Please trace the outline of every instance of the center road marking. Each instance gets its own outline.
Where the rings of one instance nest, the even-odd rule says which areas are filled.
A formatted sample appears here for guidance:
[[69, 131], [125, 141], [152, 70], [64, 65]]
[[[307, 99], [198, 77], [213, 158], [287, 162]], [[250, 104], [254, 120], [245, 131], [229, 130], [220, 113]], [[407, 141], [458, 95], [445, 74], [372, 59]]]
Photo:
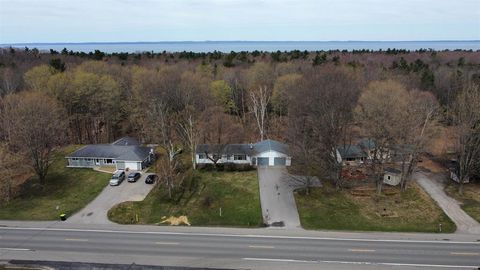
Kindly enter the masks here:
[[453, 244], [470, 245], [480, 245], [480, 241], [457, 241], [435, 240], [419, 240], [397, 239], [379, 239], [357, 238], [344, 238], [326, 237], [304, 236], [271, 235], [253, 234], [211, 233], [189, 232], [179, 232], [157, 231], [141, 231], [102, 229], [85, 229], [63, 228], [30, 227], [0, 227], [0, 231], [7, 230], [42, 231], [84, 232], [97, 233], [125, 234], [156, 235], [170, 235], [195, 236], [218, 237], [254, 238], [259, 239], [293, 239], [314, 240], [337, 241], [375, 242], [386, 243], [424, 243], [445, 244], [449, 245]]
[[155, 242], [155, 244], [160, 245], [179, 245], [179, 243], [177, 242]]
[[63, 240], [68, 241], [84, 242], [88, 242], [88, 239], [83, 239], [71, 238], [67, 238]]
[[23, 248], [0, 248], [0, 250], [15, 251], [32, 251], [34, 250]]
[[377, 250], [371, 249], [349, 249], [349, 251], [354, 252], [374, 252]]
[[273, 249], [276, 247], [272, 246], [256, 245], [250, 245], [249, 248], [253, 248], [264, 249]]
[[449, 254], [453, 255], [457, 255], [472, 256], [480, 256], [480, 253], [472, 252], [452, 252]]

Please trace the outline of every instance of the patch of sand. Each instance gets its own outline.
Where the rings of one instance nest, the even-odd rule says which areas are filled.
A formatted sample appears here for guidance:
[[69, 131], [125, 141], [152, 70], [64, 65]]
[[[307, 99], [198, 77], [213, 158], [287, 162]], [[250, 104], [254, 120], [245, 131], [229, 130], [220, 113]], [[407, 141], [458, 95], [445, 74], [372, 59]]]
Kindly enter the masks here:
[[176, 226], [184, 224], [190, 226], [191, 226], [187, 216], [180, 216], [178, 217], [172, 216], [168, 218], [164, 217], [161, 218], [165, 220], [163, 220], [159, 223], [163, 224], [168, 223], [173, 226]]

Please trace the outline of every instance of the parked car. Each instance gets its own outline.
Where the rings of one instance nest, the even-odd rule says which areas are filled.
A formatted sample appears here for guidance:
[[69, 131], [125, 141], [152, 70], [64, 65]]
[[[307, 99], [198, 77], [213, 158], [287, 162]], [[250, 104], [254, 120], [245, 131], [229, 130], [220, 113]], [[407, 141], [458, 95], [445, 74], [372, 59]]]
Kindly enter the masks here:
[[158, 176], [154, 174], [150, 174], [152, 175], [148, 175], [145, 180], [145, 183], [148, 184], [153, 184], [158, 180]]
[[130, 182], [136, 182], [141, 176], [142, 175], [138, 172], [131, 172], [128, 174], [128, 178], [127, 181]]
[[123, 171], [116, 171], [112, 176], [109, 183], [112, 186], [117, 186], [121, 184], [121, 183], [125, 178], [125, 172]]

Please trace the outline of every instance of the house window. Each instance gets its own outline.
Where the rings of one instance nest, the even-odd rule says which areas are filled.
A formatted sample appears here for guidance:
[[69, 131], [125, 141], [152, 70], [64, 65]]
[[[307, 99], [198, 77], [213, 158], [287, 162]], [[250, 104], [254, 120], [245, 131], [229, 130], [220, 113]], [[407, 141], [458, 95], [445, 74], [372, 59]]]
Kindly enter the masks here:
[[198, 157], [200, 159], [205, 159], [206, 157], [206, 155], [204, 154], [199, 154]]
[[387, 179], [390, 180], [391, 178], [391, 176], [387, 176]]
[[113, 160], [111, 159], [105, 159], [104, 162], [106, 164], [113, 164]]
[[246, 158], [247, 160], [246, 155], [234, 155], [234, 160], [246, 160]]

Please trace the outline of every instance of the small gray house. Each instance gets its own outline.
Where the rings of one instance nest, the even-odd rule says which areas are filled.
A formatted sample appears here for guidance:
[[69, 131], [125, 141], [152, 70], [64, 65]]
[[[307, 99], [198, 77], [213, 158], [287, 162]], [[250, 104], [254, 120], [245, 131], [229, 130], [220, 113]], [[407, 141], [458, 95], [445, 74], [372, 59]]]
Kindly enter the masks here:
[[67, 167], [86, 168], [92, 168], [102, 166], [107, 166], [116, 167], [117, 170], [123, 170], [128, 168], [130, 170], [141, 170], [147, 167], [154, 157], [154, 152], [153, 148], [142, 146], [140, 144], [136, 139], [128, 137], [124, 137], [110, 144], [103, 144], [87, 145], [81, 148], [69, 155], [65, 157], [68, 161]]

